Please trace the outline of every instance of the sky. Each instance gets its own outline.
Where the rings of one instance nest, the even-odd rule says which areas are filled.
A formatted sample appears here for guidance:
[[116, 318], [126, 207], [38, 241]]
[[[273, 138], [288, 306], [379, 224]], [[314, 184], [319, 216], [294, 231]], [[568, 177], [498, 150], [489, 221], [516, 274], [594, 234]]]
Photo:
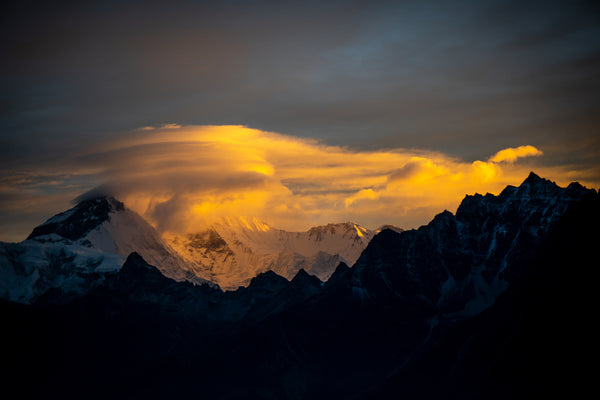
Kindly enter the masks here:
[[351, 220], [371, 229], [388, 222], [408, 229], [420, 226], [445, 209], [454, 212], [466, 193], [499, 193], [506, 184], [517, 185], [533, 171], [564, 186], [573, 180], [598, 189], [600, 183], [600, 6], [594, 1], [479, 1], [281, 1], [157, 2], [123, 1], [79, 2], [55, 1], [23, 1], [3, 7], [0, 20], [3, 59], [0, 65], [0, 241], [22, 241], [36, 224], [70, 207], [76, 199], [100, 193], [117, 196], [162, 231], [192, 231], [218, 217], [237, 214], [256, 216], [273, 226], [302, 231], [313, 225]]

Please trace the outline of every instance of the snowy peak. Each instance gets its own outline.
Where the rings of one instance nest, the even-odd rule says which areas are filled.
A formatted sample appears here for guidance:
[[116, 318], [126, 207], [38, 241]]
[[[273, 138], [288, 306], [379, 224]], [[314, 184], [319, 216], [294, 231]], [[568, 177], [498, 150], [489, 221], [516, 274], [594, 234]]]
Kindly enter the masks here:
[[137, 213], [125, 207], [123, 203], [112, 197], [98, 197], [82, 201], [72, 208], [51, 218], [43, 224], [35, 228], [28, 239], [40, 243], [53, 243], [91, 248], [107, 254], [115, 254], [126, 258], [130, 253], [137, 252], [150, 264], [155, 266], [166, 276], [179, 281], [186, 280], [199, 284], [204, 283], [208, 280], [203, 277], [202, 271], [195, 271], [186, 263], [184, 259], [165, 242], [157, 231]]
[[41, 225], [35, 228], [28, 238], [42, 240], [44, 236], [51, 235], [56, 235], [62, 238], [75, 241], [81, 238], [108, 219], [110, 212], [119, 211], [125, 209], [122, 203], [111, 197], [98, 197], [100, 198], [89, 199], [81, 202], [71, 209], [52, 217]]
[[341, 235], [355, 234], [359, 237], [363, 237], [367, 230], [351, 222], [346, 222], [342, 223], [331, 223], [326, 225], [318, 226], [312, 228], [308, 230], [308, 235], [311, 237], [315, 237], [316, 240], [320, 240], [325, 235], [330, 235], [343, 234]]
[[[374, 235], [376, 233], [353, 222], [345, 222], [343, 223], [332, 223], [325, 225], [313, 227], [305, 233], [300, 233], [306, 235], [307, 239], [316, 242], [331, 242], [332, 240], [339, 243], [346, 242], [349, 238], [351, 242], [369, 242]], [[345, 239], [340, 242], [340, 238]]]

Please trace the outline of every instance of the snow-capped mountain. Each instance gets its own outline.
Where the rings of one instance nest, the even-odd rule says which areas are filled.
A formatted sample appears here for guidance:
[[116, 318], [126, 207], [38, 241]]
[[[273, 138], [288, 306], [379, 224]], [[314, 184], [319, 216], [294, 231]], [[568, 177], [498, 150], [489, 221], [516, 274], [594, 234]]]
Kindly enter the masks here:
[[42, 294], [50, 288], [56, 287], [68, 292], [80, 291], [93, 286], [95, 281], [101, 282], [103, 278], [102, 273], [119, 270], [127, 255], [136, 251], [157, 268], [166, 276], [179, 281], [186, 280], [198, 284], [208, 283], [201, 276], [202, 271], [192, 272], [185, 261], [163, 241], [157, 231], [140, 216], [127, 208], [120, 202], [110, 197], [100, 197], [82, 201], [74, 207], [51, 218], [34, 229], [27, 239], [20, 243], [0, 243], [0, 272], [2, 276], [0, 291], [6, 299], [23, 302], [28, 302]]
[[352, 223], [334, 224], [313, 228], [306, 232], [288, 232], [274, 228], [253, 218], [223, 218], [204, 231], [186, 236], [170, 235], [163, 237], [143, 218], [112, 197], [98, 197], [82, 201], [74, 207], [51, 218], [35, 228], [26, 240], [20, 243], [0, 243], [0, 258], [3, 298], [27, 303], [55, 286], [69, 292], [81, 291], [83, 287], [91, 287], [94, 280], [103, 281], [102, 272], [118, 270], [128, 255], [136, 251], [146, 262], [157, 267], [162, 274], [177, 281], [187, 281], [197, 284], [219, 284], [225, 289], [236, 289], [240, 286], [247, 286], [253, 277], [270, 270], [291, 280], [301, 268], [325, 281], [340, 262], [352, 264], [376, 233]]
[[316, 276], [323, 281], [327, 280], [341, 261], [351, 266], [358, 258], [376, 232], [350, 222], [313, 227], [305, 232], [290, 232], [274, 228], [254, 218], [236, 217], [223, 218], [212, 224], [210, 228], [198, 233], [186, 235], [165, 235], [165, 239], [194, 270], [200, 272], [224, 289], [234, 289], [248, 284], [252, 278], [263, 272], [270, 270], [288, 279], [292, 279], [301, 268], [308, 273]]

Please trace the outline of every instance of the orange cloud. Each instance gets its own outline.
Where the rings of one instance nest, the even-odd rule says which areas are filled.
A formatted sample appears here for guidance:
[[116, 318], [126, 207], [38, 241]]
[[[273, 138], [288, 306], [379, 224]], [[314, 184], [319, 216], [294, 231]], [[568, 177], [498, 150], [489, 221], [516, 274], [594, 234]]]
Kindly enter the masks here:
[[[62, 167], [71, 171], [82, 171], [106, 183], [97, 190], [113, 193], [130, 207], [146, 217], [162, 231], [197, 231], [216, 218], [231, 216], [255, 216], [275, 226], [290, 230], [304, 230], [316, 224], [351, 220], [372, 228], [389, 222], [409, 229], [426, 223], [437, 213], [445, 209], [454, 211], [466, 193], [498, 193], [508, 184], [517, 185], [527, 176], [532, 166], [523, 166], [516, 162], [521, 157], [540, 155], [541, 151], [529, 145], [501, 150], [487, 160], [465, 161], [437, 152], [401, 149], [361, 151], [339, 146], [331, 146], [315, 140], [262, 131], [241, 126], [179, 126], [170, 124], [131, 132], [117, 142], [108, 143], [85, 154], [81, 154]], [[568, 183], [572, 172], [556, 168], [536, 168], [536, 172], [564, 184]]]
[[498, 152], [489, 159], [490, 162], [498, 163], [503, 162], [515, 162], [519, 158], [534, 156], [539, 156], [544, 153], [533, 146], [527, 145], [525, 146], [521, 146], [514, 148], [509, 148], [502, 150]]
[[370, 189], [363, 189], [356, 193], [345, 199], [345, 206], [348, 207], [358, 200], [363, 199], [377, 200], [380, 197], [378, 193], [369, 188]]

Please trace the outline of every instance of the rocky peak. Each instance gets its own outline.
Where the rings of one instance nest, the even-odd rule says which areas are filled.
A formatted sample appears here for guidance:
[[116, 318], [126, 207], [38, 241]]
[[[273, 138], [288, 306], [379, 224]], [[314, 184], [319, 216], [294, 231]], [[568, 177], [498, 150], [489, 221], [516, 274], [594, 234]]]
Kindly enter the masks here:
[[511, 215], [517, 212], [521, 214], [527, 214], [535, 212], [545, 214], [552, 211], [562, 215], [567, 204], [595, 191], [584, 187], [577, 183], [572, 183], [566, 188], [559, 187], [556, 183], [540, 177], [532, 171], [527, 178], [517, 187], [508, 185], [497, 197], [489, 193], [484, 196], [478, 194], [466, 196], [461, 203], [456, 212], [456, 219], [463, 221], [484, 213], [497, 215], [502, 214]]
[[54, 234], [66, 239], [73, 240], [79, 239], [105, 221], [109, 219], [109, 213], [124, 210], [124, 204], [112, 197], [103, 196], [84, 200], [80, 202], [74, 207], [53, 217], [34, 229], [27, 239], [32, 239], [47, 235]]
[[385, 224], [381, 226], [376, 230], [376, 233], [378, 233], [384, 230], [391, 230], [396, 232], [399, 233], [404, 231], [405, 230], [395, 225], [389, 224]]
[[288, 280], [272, 271], [271, 270], [261, 273], [252, 279], [247, 289], [265, 289], [271, 291], [278, 291], [284, 288], [289, 284]]
[[208, 250], [219, 252], [225, 252], [232, 253], [224, 239], [213, 229], [210, 229], [203, 232], [192, 234], [187, 235], [187, 239], [189, 240], [189, 246], [193, 248], [200, 249], [204, 248]]
[[550, 182], [550, 181], [540, 177], [540, 176], [531, 171], [528, 176], [522, 184], [537, 184], [545, 182]]
[[342, 237], [354, 237], [355, 242], [367, 237], [369, 241], [375, 232], [369, 230], [353, 222], [344, 222], [342, 223], [331, 223], [326, 225], [316, 226], [308, 230], [309, 237], [318, 242], [325, 240], [326, 237], [330, 237], [338, 235]]
[[122, 267], [112, 280], [109, 277], [109, 286], [111, 283], [124, 292], [130, 294], [129, 292], [135, 287], [143, 291], [149, 288], [154, 288], [158, 292], [173, 281], [162, 274], [157, 267], [150, 265], [138, 252], [132, 252], [127, 258]]
[[120, 271], [121, 274], [136, 274], [140, 272], [146, 272], [154, 270], [158, 273], [160, 273], [156, 268], [148, 264], [140, 254], [136, 252], [132, 252], [127, 258], [122, 267]]
[[519, 195], [525, 195], [525, 194], [537, 196], [552, 194], [561, 188], [553, 182], [549, 180], [540, 177], [536, 174], [534, 172], [530, 172], [528, 176], [522, 183], [518, 188], [517, 193]]
[[340, 277], [345, 275], [351, 271], [351, 269], [348, 265], [343, 262], [340, 262], [336, 268], [330, 279], [330, 280], [334, 280]]
[[454, 215], [450, 212], [448, 210], [444, 210], [443, 212], [436, 215], [429, 225], [434, 225], [438, 224], [447, 225], [453, 221], [454, 221]]
[[322, 283], [319, 278], [314, 275], [309, 274], [302, 268], [301, 268], [291, 282], [292, 285], [311, 286], [320, 287]]

